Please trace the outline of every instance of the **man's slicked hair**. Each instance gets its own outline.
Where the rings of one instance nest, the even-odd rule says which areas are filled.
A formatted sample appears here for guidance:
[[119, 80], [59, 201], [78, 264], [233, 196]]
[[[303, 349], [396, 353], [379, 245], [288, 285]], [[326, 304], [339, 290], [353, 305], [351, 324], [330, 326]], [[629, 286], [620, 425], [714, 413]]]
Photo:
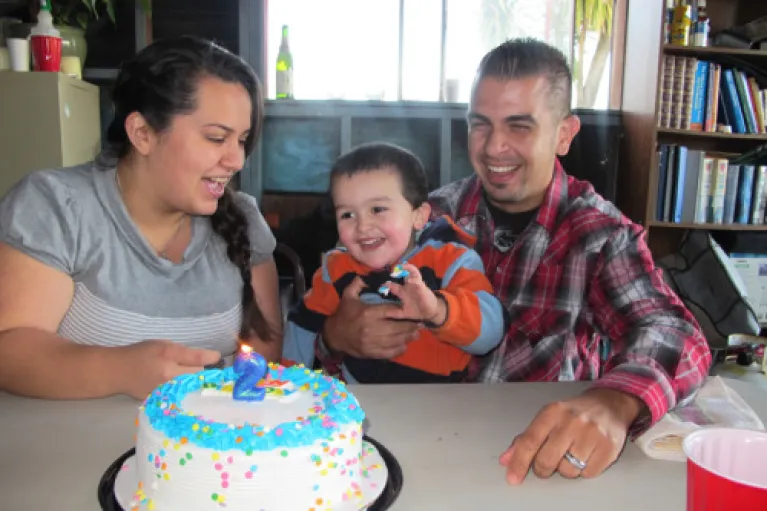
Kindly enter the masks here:
[[479, 65], [475, 79], [472, 94], [478, 83], [483, 79], [489, 77], [505, 80], [527, 78], [533, 76], [544, 76], [548, 82], [552, 108], [564, 117], [571, 114], [572, 78], [566, 58], [560, 50], [541, 41], [531, 38], [519, 38], [508, 40], [493, 49], [484, 56]]

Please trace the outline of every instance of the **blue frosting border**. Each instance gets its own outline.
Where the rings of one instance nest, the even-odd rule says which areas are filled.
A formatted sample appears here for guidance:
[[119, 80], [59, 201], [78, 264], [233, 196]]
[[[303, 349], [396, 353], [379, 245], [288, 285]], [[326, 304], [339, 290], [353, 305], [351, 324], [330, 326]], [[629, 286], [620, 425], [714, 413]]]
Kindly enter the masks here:
[[286, 422], [270, 430], [255, 424], [232, 428], [227, 424], [205, 421], [184, 411], [180, 406], [186, 395], [200, 389], [206, 384], [222, 385], [236, 380], [237, 376], [232, 368], [204, 370], [200, 372], [180, 376], [158, 387], [147, 398], [141, 408], [147, 416], [151, 426], [176, 442], [183, 442], [220, 451], [237, 450], [249, 454], [253, 451], [268, 451], [284, 447], [298, 447], [311, 445], [320, 440], [327, 440], [340, 430], [340, 426], [354, 422], [362, 424], [365, 415], [357, 400], [347, 389], [343, 382], [300, 366], [274, 368], [270, 366], [269, 373], [272, 378], [290, 381], [298, 388], [308, 384], [317, 402], [323, 409], [323, 413], [306, 417], [303, 421]]

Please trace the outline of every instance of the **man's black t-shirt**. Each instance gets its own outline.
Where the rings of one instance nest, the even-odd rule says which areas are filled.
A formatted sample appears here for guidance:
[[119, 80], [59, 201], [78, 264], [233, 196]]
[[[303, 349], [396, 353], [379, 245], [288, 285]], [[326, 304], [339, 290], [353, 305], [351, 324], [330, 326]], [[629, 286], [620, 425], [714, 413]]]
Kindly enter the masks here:
[[502, 210], [493, 204], [486, 198], [486, 202], [495, 226], [494, 242], [499, 249], [504, 252], [510, 249], [516, 241], [519, 236], [529, 224], [534, 219], [538, 212], [538, 208], [528, 211], [516, 213], [510, 213]]

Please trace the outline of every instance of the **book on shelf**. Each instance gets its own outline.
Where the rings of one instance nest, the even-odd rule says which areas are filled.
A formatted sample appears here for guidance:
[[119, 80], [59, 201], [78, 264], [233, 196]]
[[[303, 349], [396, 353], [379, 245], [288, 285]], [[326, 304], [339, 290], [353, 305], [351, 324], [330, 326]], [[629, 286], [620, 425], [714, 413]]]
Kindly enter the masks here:
[[709, 132], [715, 132], [717, 128], [717, 120], [719, 108], [720, 87], [721, 75], [721, 65], [710, 61], [708, 71], [706, 89], [706, 94], [704, 101], [706, 108], [704, 115], [704, 131]]
[[698, 150], [675, 144], [660, 144], [657, 149], [658, 175], [655, 216], [657, 221], [688, 224], [757, 225], [766, 225], [765, 214], [767, 203], [767, 144], [763, 144], [755, 150], [739, 155]]
[[672, 114], [671, 109], [673, 102], [673, 96], [674, 88], [673, 83], [675, 72], [675, 56], [666, 54], [663, 58], [663, 63], [661, 81], [659, 89], [660, 94], [658, 122], [660, 127], [670, 127]]
[[725, 131], [742, 134], [760, 134], [767, 133], [767, 87], [761, 86], [757, 78], [740, 69], [709, 60], [677, 55], [666, 54], [663, 58], [663, 67], [660, 80], [658, 108], [658, 127], [705, 132]]
[[722, 100], [732, 124], [733, 133], [746, 133], [748, 125], [744, 113], [744, 106], [741, 102], [741, 98], [738, 93], [738, 89], [736, 85], [735, 76], [731, 69], [726, 69], [723, 71], [724, 77], [724, 91]]

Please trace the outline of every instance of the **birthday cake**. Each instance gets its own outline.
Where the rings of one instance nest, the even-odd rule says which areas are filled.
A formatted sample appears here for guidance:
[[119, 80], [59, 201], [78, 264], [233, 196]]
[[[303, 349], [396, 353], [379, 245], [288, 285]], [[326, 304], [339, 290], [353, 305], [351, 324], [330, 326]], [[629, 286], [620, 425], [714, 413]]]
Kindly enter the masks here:
[[137, 422], [136, 455], [123, 468], [132, 473], [116, 481], [115, 494], [120, 502], [120, 485], [133, 484], [129, 501], [119, 503], [128, 511], [217, 510], [223, 508], [233, 511], [246, 510], [354, 510], [366, 508], [382, 491], [386, 481], [386, 467], [376, 449], [363, 439], [362, 425], [365, 415], [357, 400], [340, 381], [300, 366], [286, 367], [271, 364], [259, 386], [264, 389], [263, 401], [233, 400], [233, 392], [238, 375], [233, 368], [207, 370], [179, 377], [157, 388], [141, 405]]

